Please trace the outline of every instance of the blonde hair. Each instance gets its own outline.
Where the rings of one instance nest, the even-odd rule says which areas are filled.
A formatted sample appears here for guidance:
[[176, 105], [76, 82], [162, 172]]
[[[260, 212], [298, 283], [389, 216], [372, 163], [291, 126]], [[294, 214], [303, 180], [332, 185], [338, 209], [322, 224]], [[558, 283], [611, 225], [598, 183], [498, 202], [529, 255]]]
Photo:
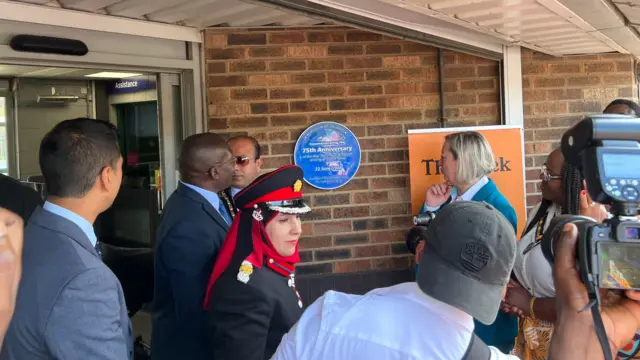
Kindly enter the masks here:
[[445, 137], [445, 143], [449, 145], [449, 149], [457, 161], [456, 172], [456, 178], [458, 183], [465, 184], [470, 184], [475, 180], [492, 173], [495, 168], [495, 159], [491, 147], [482, 134], [474, 131], [467, 131], [450, 134]]

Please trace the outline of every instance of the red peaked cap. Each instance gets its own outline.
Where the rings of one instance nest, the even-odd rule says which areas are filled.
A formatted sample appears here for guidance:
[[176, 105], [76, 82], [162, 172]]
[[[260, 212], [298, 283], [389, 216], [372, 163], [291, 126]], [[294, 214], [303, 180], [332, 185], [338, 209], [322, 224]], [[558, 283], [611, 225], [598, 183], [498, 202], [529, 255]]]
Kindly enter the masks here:
[[255, 204], [267, 203], [274, 201], [299, 200], [303, 198], [302, 190], [303, 172], [302, 168], [296, 165], [288, 165], [266, 174], [262, 175], [255, 180], [248, 186], [239, 192], [234, 198], [235, 205], [240, 210], [253, 208]]

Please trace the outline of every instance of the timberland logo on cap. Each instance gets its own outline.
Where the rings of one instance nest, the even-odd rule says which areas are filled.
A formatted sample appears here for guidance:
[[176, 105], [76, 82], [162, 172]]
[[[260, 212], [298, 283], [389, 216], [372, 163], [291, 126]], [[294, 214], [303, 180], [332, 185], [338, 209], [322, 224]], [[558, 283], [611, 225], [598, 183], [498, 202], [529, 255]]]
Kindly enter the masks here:
[[294, 183], [293, 188], [294, 192], [300, 192], [302, 188], [302, 181], [299, 179]]
[[477, 242], [467, 242], [461, 251], [461, 263], [465, 270], [475, 273], [478, 272], [484, 268], [488, 263], [490, 259], [490, 252], [487, 246], [481, 243]]

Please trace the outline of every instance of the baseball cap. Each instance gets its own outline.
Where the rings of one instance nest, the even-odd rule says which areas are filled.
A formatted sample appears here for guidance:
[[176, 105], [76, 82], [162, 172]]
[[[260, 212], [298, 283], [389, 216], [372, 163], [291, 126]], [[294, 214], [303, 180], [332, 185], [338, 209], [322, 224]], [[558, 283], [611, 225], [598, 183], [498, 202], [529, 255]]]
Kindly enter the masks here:
[[489, 325], [495, 321], [504, 290], [509, 280], [516, 256], [516, 242], [513, 228], [506, 218], [492, 206], [484, 202], [464, 201], [457, 201], [444, 206], [432, 221], [427, 230], [424, 252], [419, 266], [417, 283], [422, 291], [429, 296], [462, 310], [484, 324]]

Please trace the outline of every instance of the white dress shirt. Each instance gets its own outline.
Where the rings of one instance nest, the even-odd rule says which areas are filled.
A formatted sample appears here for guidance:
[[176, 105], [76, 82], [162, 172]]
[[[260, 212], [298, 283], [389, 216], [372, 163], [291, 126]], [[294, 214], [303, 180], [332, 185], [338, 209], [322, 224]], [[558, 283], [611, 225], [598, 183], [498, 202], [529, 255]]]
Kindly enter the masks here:
[[[424, 294], [415, 282], [409, 282], [386, 288], [375, 289], [364, 295], [352, 295], [333, 291], [329, 291], [310, 306], [304, 313], [298, 322], [283, 339], [272, 360], [417, 360], [460, 360], [466, 352], [474, 329], [473, 318], [464, 312]], [[518, 360], [516, 356], [502, 354], [497, 348], [490, 347], [491, 360]]]

